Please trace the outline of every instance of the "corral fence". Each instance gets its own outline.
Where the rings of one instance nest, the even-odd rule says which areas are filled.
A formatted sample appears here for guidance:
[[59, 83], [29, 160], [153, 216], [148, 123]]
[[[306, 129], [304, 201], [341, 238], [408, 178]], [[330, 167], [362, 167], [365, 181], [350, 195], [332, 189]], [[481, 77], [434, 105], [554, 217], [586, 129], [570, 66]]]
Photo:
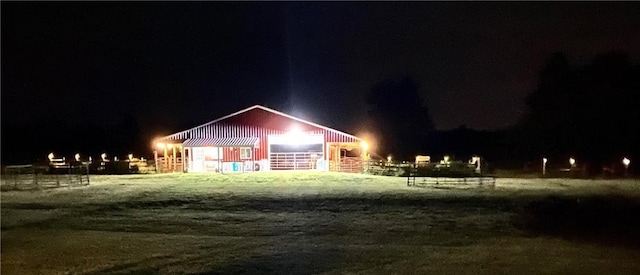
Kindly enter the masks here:
[[407, 186], [434, 186], [457, 185], [473, 185], [495, 187], [495, 178], [491, 176], [471, 176], [449, 177], [419, 177], [413, 176], [415, 177], [407, 177]]
[[10, 190], [30, 190], [48, 188], [85, 186], [90, 184], [89, 173], [89, 167], [87, 164], [77, 163], [79, 164], [51, 165], [13, 165], [5, 167], [0, 180], [1, 184], [0, 186], [3, 191]]
[[407, 186], [422, 186], [459, 185], [469, 185], [486, 186], [495, 187], [495, 176], [484, 174], [475, 169], [473, 165], [468, 165], [462, 162], [452, 162], [444, 165], [440, 164], [433, 164], [421, 165], [413, 164], [404, 167], [404, 171], [403, 175], [407, 177]]
[[395, 163], [380, 161], [370, 161], [366, 167], [366, 172], [375, 175], [407, 177], [407, 186], [431, 186], [456, 185], [495, 186], [495, 177], [485, 173], [472, 164], [457, 161], [453, 161], [445, 163], [422, 163], [418, 164], [409, 162]]
[[391, 176], [405, 176], [406, 171], [408, 167], [413, 164], [407, 163], [394, 163], [379, 161], [370, 160], [365, 163], [365, 173], [374, 175]]

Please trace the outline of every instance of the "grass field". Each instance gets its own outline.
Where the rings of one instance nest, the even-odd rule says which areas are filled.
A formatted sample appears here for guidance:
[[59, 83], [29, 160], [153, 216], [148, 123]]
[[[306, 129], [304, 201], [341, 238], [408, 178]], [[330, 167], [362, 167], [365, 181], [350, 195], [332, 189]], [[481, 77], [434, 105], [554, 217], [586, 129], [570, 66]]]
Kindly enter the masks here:
[[269, 273], [286, 274], [541, 274], [640, 274], [640, 182], [632, 180], [624, 181], [512, 179], [498, 179], [494, 187], [471, 185], [450, 185], [407, 187], [405, 178], [327, 173], [255, 173], [235, 175], [206, 175], [184, 174], [111, 176], [93, 176], [90, 186], [1, 193], [1, 273], [6, 274], [261, 274]]

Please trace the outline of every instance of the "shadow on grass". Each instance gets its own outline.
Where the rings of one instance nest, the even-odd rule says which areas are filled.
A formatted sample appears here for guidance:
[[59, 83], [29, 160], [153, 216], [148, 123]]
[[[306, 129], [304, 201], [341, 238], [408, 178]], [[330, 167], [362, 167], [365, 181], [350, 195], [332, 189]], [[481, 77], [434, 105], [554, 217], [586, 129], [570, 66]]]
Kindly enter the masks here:
[[[314, 251], [285, 251], [278, 254], [253, 257], [249, 259], [227, 263], [222, 266], [199, 272], [188, 274], [314, 274], [326, 272], [333, 270], [341, 263], [341, 252], [337, 250], [316, 250]], [[171, 260], [171, 257], [165, 256], [167, 262], [162, 264], [151, 264], [151, 260], [163, 260], [160, 258], [150, 258], [139, 261], [120, 264], [94, 272], [87, 274], [163, 274], [167, 272], [162, 269], [168, 269], [176, 271], [185, 268], [178, 273], [185, 274], [185, 271], [197, 266], [207, 266], [207, 257], [200, 257], [183, 260]]]
[[332, 249], [330, 250], [300, 251], [287, 251], [284, 253], [257, 257], [242, 261], [235, 262], [224, 267], [216, 268], [196, 274], [315, 274], [329, 272], [336, 269], [341, 263], [342, 259], [342, 253], [338, 250]]
[[[96, 272], [87, 273], [87, 275], [108, 274], [160, 274], [159, 267], [149, 267], [148, 262], [152, 260], [168, 260], [172, 258], [169, 256], [161, 256], [157, 257], [153, 257], [139, 261], [120, 264], [107, 268], [101, 270]], [[165, 266], [169, 264], [165, 264]]]
[[551, 196], [533, 201], [523, 207], [521, 213], [515, 221], [516, 227], [534, 235], [547, 235], [559, 237], [569, 240], [595, 242], [599, 244], [632, 247], [636, 248], [640, 247], [640, 199], [620, 196], [604, 196], [570, 197]]

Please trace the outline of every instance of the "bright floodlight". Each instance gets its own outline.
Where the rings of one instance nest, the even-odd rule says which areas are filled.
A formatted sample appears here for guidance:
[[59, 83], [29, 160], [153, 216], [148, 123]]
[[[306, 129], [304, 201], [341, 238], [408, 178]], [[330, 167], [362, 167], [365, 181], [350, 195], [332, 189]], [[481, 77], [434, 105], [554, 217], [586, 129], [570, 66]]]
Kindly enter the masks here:
[[365, 151], [367, 151], [369, 146], [368, 145], [366, 141], [362, 141], [360, 145], [361, 145], [362, 149]]
[[576, 162], [576, 160], [575, 159], [571, 157], [570, 159], [569, 157], [569, 162], [571, 166], [574, 166]]
[[162, 149], [166, 148], [165, 147], [165, 144], [161, 142], [159, 142], [156, 144], [157, 148]]
[[173, 148], [173, 144], [169, 143], [168, 145], [167, 143], [167, 148]]
[[285, 134], [285, 139], [287, 144], [298, 144], [303, 141], [303, 136], [304, 138], [303, 132], [301, 131], [297, 128], [293, 127], [292, 129]]
[[55, 154], [51, 153], [48, 155], [48, 158], [51, 162], [54, 158], [54, 155]]
[[76, 161], [80, 161], [80, 154], [78, 153], [76, 153], [75, 156], [74, 155]]
[[629, 159], [625, 157], [624, 159], [623, 157], [622, 163], [626, 166], [624, 167], [628, 167], [629, 166], [631, 161], [629, 160], [631, 159]]

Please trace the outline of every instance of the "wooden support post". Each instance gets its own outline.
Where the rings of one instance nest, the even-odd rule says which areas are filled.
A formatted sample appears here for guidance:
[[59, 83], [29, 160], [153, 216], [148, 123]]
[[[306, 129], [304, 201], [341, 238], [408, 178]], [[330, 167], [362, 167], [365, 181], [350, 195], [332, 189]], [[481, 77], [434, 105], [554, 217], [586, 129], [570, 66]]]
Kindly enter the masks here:
[[167, 154], [168, 150], [167, 152], [166, 144], [164, 148], [163, 163], [163, 169], [162, 169], [163, 171], [168, 169]]
[[154, 156], [156, 173], [159, 173], [158, 156], [157, 150], [154, 150]]
[[336, 171], [340, 172], [341, 170], [341, 154], [340, 147], [338, 144], [336, 147]]
[[181, 151], [182, 165], [182, 172], [184, 173], [186, 170], [186, 166], [185, 153], [185, 149], [182, 145], [181, 147]]
[[172, 147], [172, 172], [175, 172], [177, 167], [176, 168], [177, 164], [176, 149], [175, 145], [173, 146]]

